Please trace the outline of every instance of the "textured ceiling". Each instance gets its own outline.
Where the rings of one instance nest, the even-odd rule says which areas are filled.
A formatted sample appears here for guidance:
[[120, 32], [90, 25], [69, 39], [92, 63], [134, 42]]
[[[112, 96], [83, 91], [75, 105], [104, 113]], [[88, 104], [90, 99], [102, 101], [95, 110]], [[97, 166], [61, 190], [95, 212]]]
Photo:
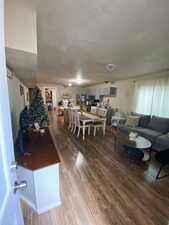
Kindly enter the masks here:
[[[37, 59], [37, 80], [41, 83], [61, 83], [66, 84], [75, 80], [79, 71], [81, 74], [81, 78], [85, 80], [81, 85], [88, 85], [108, 81], [113, 81], [135, 77], [169, 68], [169, 30], [168, 26], [169, 22], [169, 0], [101, 0], [63, 0], [59, 1], [55, 0], [43, 0], [43, 4], [40, 0], [37, 3], [37, 46], [38, 50]], [[117, 69], [110, 73], [105, 70], [105, 65], [109, 63], [117, 64]]]

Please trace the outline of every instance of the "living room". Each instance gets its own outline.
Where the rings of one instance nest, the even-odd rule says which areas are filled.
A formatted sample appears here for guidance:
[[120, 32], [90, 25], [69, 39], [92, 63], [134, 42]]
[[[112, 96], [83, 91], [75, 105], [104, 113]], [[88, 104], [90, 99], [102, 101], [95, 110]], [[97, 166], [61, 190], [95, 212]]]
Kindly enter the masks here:
[[4, 7], [4, 27], [1, 34], [5, 36], [4, 45], [2, 40], [2, 91], [0, 113], [0, 137], [1, 162], [2, 194], [2, 205], [0, 202], [0, 224], [11, 225], [47, 225], [82, 225], [143, 224], [161, 225], [168, 224], [169, 218], [168, 210], [169, 204], [169, 109], [168, 105], [169, 93], [169, 80], [168, 19], [169, 4], [166, 0], [158, 2], [118, 1], [91, 2], [45, 1], [10, 0], [4, 0]]

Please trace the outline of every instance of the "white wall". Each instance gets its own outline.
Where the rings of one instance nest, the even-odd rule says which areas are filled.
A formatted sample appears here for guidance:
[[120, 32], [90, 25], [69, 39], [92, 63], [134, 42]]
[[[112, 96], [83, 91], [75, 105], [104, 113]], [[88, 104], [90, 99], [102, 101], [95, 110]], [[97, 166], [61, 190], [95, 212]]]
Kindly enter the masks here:
[[31, 6], [31, 1], [23, 0], [6, 0], [5, 3], [5, 42], [6, 47], [20, 50], [33, 53], [37, 53], [37, 34], [36, 17], [36, 13], [35, 9]]
[[121, 81], [114, 83], [116, 84], [112, 86], [117, 88], [117, 95], [118, 96], [109, 98], [110, 100], [110, 105], [114, 108], [118, 108], [118, 112], [119, 111], [126, 114], [127, 113], [131, 112], [133, 107], [133, 100], [134, 100], [133, 96], [134, 88], [135, 84], [134, 84], [133, 80], [129, 80], [125, 81]]
[[[11, 113], [12, 125], [14, 141], [16, 138], [18, 133], [19, 127], [19, 119], [20, 113], [26, 105], [28, 105], [27, 95], [28, 91], [27, 87], [22, 84], [14, 75], [13, 78], [14, 79], [8, 79], [8, 89], [9, 93], [10, 107]], [[24, 95], [21, 96], [20, 93], [20, 86], [21, 84], [24, 88]]]

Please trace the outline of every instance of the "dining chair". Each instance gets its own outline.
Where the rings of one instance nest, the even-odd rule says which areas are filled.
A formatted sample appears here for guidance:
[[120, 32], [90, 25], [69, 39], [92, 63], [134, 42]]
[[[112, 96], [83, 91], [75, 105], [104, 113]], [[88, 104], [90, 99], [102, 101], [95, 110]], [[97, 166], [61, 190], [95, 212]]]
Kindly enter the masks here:
[[107, 110], [102, 108], [99, 108], [97, 112], [98, 115], [104, 118], [105, 118], [105, 120], [99, 120], [99, 118], [97, 122], [97, 120], [93, 122], [92, 126], [94, 129], [94, 136], [96, 136], [96, 131], [100, 129], [104, 130], [103, 131], [103, 136], [105, 136], [106, 121], [106, 119]]
[[99, 108], [97, 112], [98, 115], [101, 116], [106, 117], [107, 113], [107, 109], [101, 108]]
[[78, 111], [74, 110], [71, 110], [71, 116], [72, 120], [71, 124], [72, 122], [71, 128], [71, 132], [74, 133], [75, 133], [76, 123], [76, 112]]
[[96, 121], [98, 120], [94, 121], [92, 125], [91, 125], [94, 129], [94, 136], [96, 136], [96, 131], [100, 129], [102, 129], [103, 133], [103, 136], [105, 136], [105, 133], [106, 121], [98, 121], [100, 120]]
[[97, 114], [98, 107], [92, 106], [91, 107], [91, 113]]
[[91, 124], [90, 123], [84, 124], [80, 121], [80, 115], [77, 111], [75, 114], [75, 128], [74, 133], [75, 133], [77, 127], [78, 130], [77, 137], [79, 137], [81, 128], [83, 131], [83, 128], [85, 133], [87, 127], [88, 131], [88, 135], [90, 135], [90, 130]]
[[71, 109], [68, 109], [68, 129], [71, 129], [72, 125], [72, 118]]

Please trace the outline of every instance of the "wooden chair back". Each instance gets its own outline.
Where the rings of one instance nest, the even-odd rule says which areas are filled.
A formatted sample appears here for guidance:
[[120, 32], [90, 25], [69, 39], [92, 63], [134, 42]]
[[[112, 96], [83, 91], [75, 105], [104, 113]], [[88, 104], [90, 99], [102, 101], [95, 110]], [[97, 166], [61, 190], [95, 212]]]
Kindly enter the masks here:
[[107, 111], [107, 109], [99, 108], [97, 114], [101, 116], [106, 117]]
[[98, 108], [99, 107], [91, 106], [91, 113], [97, 114]]
[[76, 126], [78, 126], [79, 128], [80, 124], [80, 115], [76, 110], [74, 113], [74, 117]]

